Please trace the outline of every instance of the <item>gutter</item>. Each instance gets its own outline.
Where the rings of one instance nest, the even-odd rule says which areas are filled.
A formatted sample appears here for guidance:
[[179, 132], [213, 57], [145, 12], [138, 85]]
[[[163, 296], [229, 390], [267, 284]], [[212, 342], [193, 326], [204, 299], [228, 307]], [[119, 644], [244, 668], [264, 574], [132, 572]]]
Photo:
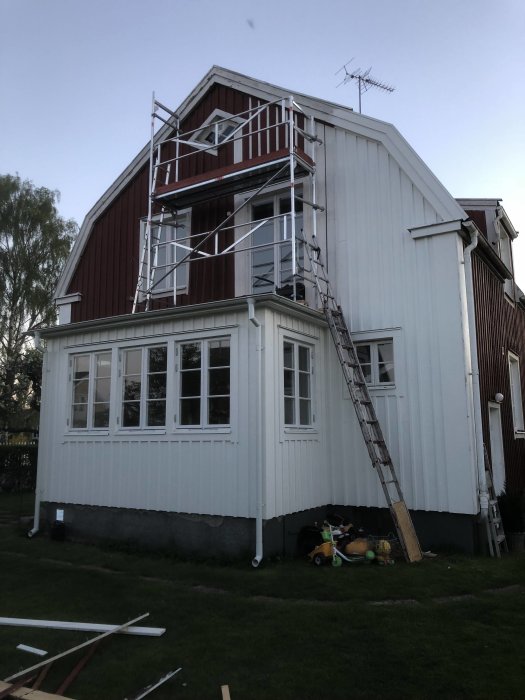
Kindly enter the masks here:
[[480, 391], [475, 309], [471, 252], [477, 247], [479, 239], [479, 232], [472, 220], [467, 220], [462, 223], [470, 235], [470, 243], [464, 250], [464, 260], [466, 284], [467, 310], [469, 329], [473, 402], [474, 412], [475, 451], [478, 479], [478, 491], [481, 521], [486, 521], [488, 517], [489, 500], [485, 468]]
[[252, 566], [257, 569], [263, 558], [263, 518], [264, 500], [263, 489], [264, 485], [263, 472], [263, 417], [262, 412], [263, 408], [262, 395], [263, 384], [262, 379], [262, 328], [261, 324], [255, 315], [254, 301], [251, 297], [247, 299], [249, 321], [255, 326], [257, 335], [256, 348], [258, 360], [257, 367], [257, 424], [256, 447], [256, 532], [255, 555], [252, 561]]

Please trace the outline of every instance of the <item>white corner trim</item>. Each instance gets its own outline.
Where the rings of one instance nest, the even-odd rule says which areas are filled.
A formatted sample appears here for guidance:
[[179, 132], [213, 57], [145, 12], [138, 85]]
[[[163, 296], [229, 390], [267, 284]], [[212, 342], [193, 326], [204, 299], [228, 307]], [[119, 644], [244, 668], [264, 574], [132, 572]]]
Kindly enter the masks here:
[[458, 233], [461, 229], [462, 220], [460, 218], [459, 220], [455, 220], [437, 223], [408, 229], [413, 239], [417, 239], [427, 237], [452, 233]]

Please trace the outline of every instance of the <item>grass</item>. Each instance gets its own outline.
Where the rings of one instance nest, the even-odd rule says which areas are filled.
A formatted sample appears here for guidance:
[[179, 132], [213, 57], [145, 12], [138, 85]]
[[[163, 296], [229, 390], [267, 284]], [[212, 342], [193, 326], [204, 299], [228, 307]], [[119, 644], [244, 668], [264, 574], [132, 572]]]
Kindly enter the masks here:
[[[166, 627], [166, 634], [159, 638], [120, 636], [106, 640], [66, 694], [80, 700], [125, 698], [179, 665], [184, 670], [152, 694], [151, 698], [220, 699], [220, 685], [229, 684], [232, 700], [272, 698], [306, 700], [360, 698], [501, 698], [521, 695], [525, 648], [522, 631], [525, 624], [525, 587], [517, 585], [524, 581], [525, 557], [509, 556], [500, 561], [444, 554], [416, 565], [328, 567], [317, 569], [300, 560], [266, 562], [256, 571], [246, 562], [228, 564], [184, 562], [165, 555], [147, 554], [50, 540], [42, 536], [28, 541], [18, 527], [4, 523], [0, 528], [0, 593], [2, 616], [120, 623], [148, 611], [152, 614], [143, 624]], [[0, 677], [5, 677], [40, 660], [15, 648], [20, 642], [48, 650], [51, 655], [72, 647], [90, 636], [72, 632], [0, 627]], [[57, 662], [43, 689], [54, 691], [75, 660]]]

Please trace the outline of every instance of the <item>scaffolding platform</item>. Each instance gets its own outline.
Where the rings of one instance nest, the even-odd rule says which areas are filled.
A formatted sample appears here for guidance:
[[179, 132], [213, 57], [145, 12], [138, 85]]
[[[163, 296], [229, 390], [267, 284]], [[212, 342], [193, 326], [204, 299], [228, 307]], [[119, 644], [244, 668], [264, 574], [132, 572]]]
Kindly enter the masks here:
[[[290, 180], [289, 166], [290, 154], [288, 147], [279, 150], [197, 175], [186, 178], [177, 182], [161, 185], [155, 188], [153, 195], [155, 201], [179, 209], [183, 209], [219, 196], [226, 196], [259, 188], [271, 179], [274, 184]], [[301, 177], [313, 173], [314, 165], [313, 159], [297, 146], [294, 151], [295, 177]]]

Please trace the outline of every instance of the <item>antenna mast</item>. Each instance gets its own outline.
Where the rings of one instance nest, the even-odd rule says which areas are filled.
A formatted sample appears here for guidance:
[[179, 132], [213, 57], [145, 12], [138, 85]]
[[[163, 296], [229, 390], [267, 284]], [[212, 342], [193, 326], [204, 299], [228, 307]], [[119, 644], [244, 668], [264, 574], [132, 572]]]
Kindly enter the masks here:
[[335, 73], [337, 74], [344, 70], [344, 77], [337, 87], [341, 85], [346, 84], [352, 80], [356, 81], [358, 84], [359, 98], [359, 113], [362, 114], [362, 94], [367, 91], [372, 87], [375, 87], [391, 93], [396, 88], [374, 78], [370, 75], [371, 67], [366, 70], [359, 68], [350, 72], [348, 71], [347, 66], [354, 60], [353, 58]]

